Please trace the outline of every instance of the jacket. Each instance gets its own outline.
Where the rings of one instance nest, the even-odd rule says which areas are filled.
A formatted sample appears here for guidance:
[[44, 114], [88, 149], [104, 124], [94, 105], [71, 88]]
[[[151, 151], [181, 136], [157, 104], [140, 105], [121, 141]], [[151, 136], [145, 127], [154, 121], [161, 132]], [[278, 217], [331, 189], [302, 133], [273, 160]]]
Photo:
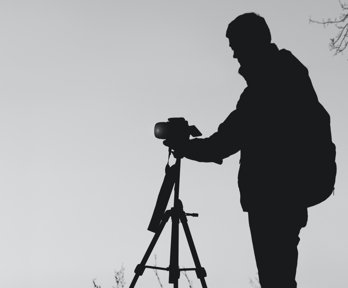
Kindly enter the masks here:
[[[322, 151], [320, 143], [323, 132], [319, 130], [321, 118], [330, 117], [319, 102], [306, 68], [292, 53], [286, 50], [280, 50], [272, 43], [270, 48], [265, 56], [252, 71], [241, 67], [239, 72], [246, 80], [248, 85], [241, 95], [236, 107], [218, 128], [217, 132], [207, 138], [190, 140], [186, 147], [185, 157], [202, 162], [213, 162], [221, 164], [225, 158], [240, 151], [240, 167], [238, 177], [241, 204], [244, 211], [267, 209], [299, 207], [305, 206], [303, 195], [315, 179], [315, 175], [311, 175], [311, 167]], [[325, 139], [331, 139], [330, 130], [324, 133], [329, 133]]]

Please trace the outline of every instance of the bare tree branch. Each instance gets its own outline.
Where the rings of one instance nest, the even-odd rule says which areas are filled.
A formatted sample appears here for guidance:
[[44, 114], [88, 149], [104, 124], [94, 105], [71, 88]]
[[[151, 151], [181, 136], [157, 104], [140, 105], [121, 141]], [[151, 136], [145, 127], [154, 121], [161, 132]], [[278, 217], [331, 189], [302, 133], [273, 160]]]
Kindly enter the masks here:
[[334, 38], [331, 38], [329, 44], [330, 50], [334, 50], [336, 55], [341, 53], [347, 48], [348, 44], [348, 4], [343, 3], [339, 1], [340, 6], [342, 10], [342, 12], [340, 16], [334, 19], [330, 18], [324, 19], [320, 21], [316, 20], [310, 19], [309, 20], [310, 23], [314, 23], [322, 25], [325, 27], [330, 25], [334, 25], [338, 30], [338, 32]]

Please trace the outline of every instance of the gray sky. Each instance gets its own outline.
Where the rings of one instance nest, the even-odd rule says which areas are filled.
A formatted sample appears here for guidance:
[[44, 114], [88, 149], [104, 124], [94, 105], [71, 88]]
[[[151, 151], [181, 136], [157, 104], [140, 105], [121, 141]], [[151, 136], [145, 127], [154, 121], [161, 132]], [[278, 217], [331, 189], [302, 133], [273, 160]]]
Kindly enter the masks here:
[[[153, 135], [153, 125], [170, 117], [183, 116], [198, 127], [205, 136], [209, 136], [234, 108], [246, 82], [237, 73], [239, 65], [233, 57], [224, 34], [228, 23], [241, 13], [254, 11], [262, 15], [269, 24], [274, 42], [280, 47], [292, 51], [308, 68], [319, 98], [331, 115], [333, 138], [337, 146], [338, 173], [335, 196], [323, 204], [309, 210], [309, 224], [301, 233], [298, 273], [299, 287], [318, 288], [330, 287], [343, 288], [348, 286], [346, 272], [348, 261], [347, 207], [348, 203], [346, 174], [348, 169], [347, 141], [347, 55], [334, 57], [328, 49], [328, 40], [336, 30], [308, 23], [309, 16], [318, 19], [338, 15], [340, 11], [338, 1], [244, 1], [157, 1], [77, 0], [46, 1], [2, 0], [0, 4], [0, 189], [0, 279], [2, 286], [44, 288], [69, 287], [80, 288], [91, 287], [94, 277], [105, 288], [113, 285], [113, 271], [125, 265], [128, 284], [133, 276], [133, 269], [140, 261], [153, 235], [147, 228], [164, 174], [167, 151]], [[187, 212], [198, 212], [201, 216], [189, 221], [201, 261], [208, 273], [207, 286], [247, 288], [256, 271], [246, 214], [240, 209], [237, 183], [238, 155], [233, 155], [223, 165], [195, 163], [184, 159], [182, 164], [181, 195]], [[154, 252], [159, 266], [168, 266], [169, 252], [169, 229], [165, 230]], [[155, 275], [149, 269], [139, 281], [137, 287], [157, 287]], [[181, 263], [184, 267], [192, 264], [183, 238]], [[196, 288], [200, 286], [194, 274], [190, 274]], [[160, 273], [163, 282], [167, 284], [168, 274]]]

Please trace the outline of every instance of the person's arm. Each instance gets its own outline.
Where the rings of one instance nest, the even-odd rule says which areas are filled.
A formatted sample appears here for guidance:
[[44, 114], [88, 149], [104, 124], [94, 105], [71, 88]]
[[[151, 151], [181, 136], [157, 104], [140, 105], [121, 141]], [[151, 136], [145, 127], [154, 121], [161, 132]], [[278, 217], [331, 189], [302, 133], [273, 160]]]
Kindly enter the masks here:
[[222, 164], [222, 160], [239, 151], [241, 147], [241, 126], [240, 113], [238, 110], [234, 110], [223, 123], [219, 125], [217, 132], [206, 138], [196, 138], [180, 144], [173, 148], [177, 154], [178, 154], [189, 159], [201, 162], [214, 162], [218, 164]]

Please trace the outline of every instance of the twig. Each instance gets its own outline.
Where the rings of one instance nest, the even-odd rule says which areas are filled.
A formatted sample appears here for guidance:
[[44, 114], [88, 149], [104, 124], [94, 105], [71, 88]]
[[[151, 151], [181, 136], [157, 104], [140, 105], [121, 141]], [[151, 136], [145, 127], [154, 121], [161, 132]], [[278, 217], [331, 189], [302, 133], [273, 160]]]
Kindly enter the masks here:
[[[164, 287], [159, 276], [158, 271], [157, 269], [154, 269], [154, 274], [155, 272], [156, 277], [161, 288], [162, 288]], [[155, 262], [154, 266], [157, 267], [157, 255], [154, 255], [155, 261]]]
[[193, 288], [193, 284], [192, 280], [188, 277], [187, 271], [183, 271], [183, 273], [188, 282], [189, 286], [189, 288]]
[[120, 270], [116, 271], [115, 272], [114, 276], [116, 284], [116, 287], [113, 288], [124, 288], [126, 286], [126, 282], [124, 277], [124, 273], [125, 269], [123, 265]]
[[93, 279], [93, 287], [96, 288], [101, 288], [101, 286], [97, 284], [96, 283], [96, 279]]
[[314, 23], [322, 25], [325, 27], [329, 25], [334, 25], [338, 30], [338, 32], [335, 37], [330, 39], [330, 43], [329, 44], [330, 50], [335, 50], [335, 55], [342, 53], [348, 46], [348, 4], [345, 4], [340, 1], [339, 1], [341, 9], [343, 10], [343, 12], [338, 18], [334, 18], [334, 19], [329, 18], [325, 20], [324, 19], [320, 21], [316, 20], [310, 19], [309, 20], [310, 23]]

